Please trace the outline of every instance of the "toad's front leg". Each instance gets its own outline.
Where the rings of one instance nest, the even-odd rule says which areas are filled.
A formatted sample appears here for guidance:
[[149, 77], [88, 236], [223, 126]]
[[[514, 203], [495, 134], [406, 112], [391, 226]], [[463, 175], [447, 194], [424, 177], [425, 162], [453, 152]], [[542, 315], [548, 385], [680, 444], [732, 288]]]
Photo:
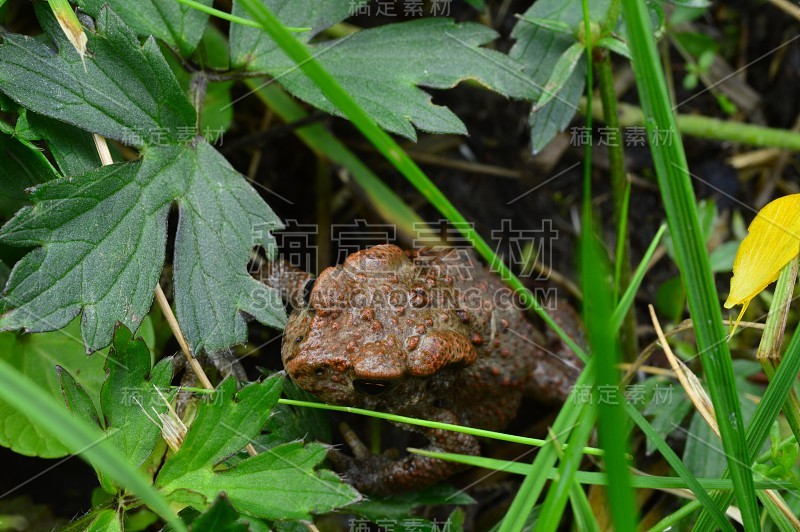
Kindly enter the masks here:
[[[411, 454], [401, 458], [395, 458], [387, 454], [381, 455], [373, 455], [355, 435], [346, 433], [346, 438], [356, 457], [349, 457], [334, 449], [329, 456], [348, 482], [360, 491], [375, 495], [385, 495], [417, 489], [435, 484], [466, 468], [463, 464], [454, 463], [415, 454]], [[428, 451], [476, 455], [480, 454], [479, 444], [474, 436], [445, 430], [413, 426], [401, 425], [406, 429], [421, 433], [428, 439], [429, 443], [424, 449]], [[460, 424], [456, 415], [448, 410], [438, 410], [431, 420], [452, 424]]]

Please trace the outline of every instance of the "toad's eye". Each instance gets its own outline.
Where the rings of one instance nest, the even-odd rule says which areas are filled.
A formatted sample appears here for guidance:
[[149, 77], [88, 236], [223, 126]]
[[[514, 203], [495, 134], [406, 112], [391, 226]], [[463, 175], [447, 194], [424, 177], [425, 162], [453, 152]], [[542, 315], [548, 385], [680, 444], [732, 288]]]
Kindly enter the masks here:
[[306, 306], [310, 306], [310, 298], [316, 279], [311, 277], [305, 284], [303, 290], [303, 301]]
[[353, 386], [356, 391], [363, 394], [373, 396], [380, 395], [392, 389], [396, 381], [367, 379], [355, 379], [353, 382]]
[[303, 336], [299, 336], [295, 338], [295, 343], [301, 343], [303, 340]]

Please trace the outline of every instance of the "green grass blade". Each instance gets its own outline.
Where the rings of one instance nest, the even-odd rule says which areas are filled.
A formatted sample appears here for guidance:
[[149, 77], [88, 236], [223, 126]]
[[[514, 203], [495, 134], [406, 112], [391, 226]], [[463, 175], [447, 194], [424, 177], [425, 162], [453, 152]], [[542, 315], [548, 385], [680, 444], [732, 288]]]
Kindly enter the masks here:
[[378, 127], [372, 119], [314, 58], [303, 43], [294, 38], [268, 8], [258, 0], [240, 0], [241, 4], [275, 42], [320, 89], [325, 96], [342, 112], [393, 166], [444, 216], [472, 243], [477, 251], [519, 296], [522, 303], [536, 312], [581, 359], [586, 360], [586, 354], [547, 313], [534, 296], [495, 254], [487, 242], [480, 236], [440, 190], [433, 184], [416, 164], [388, 134]]
[[600, 527], [590, 505], [586, 494], [582, 487], [579, 483], [574, 483], [570, 495], [570, 503], [573, 510], [575, 526], [577, 530], [588, 532], [600, 532]]
[[614, 310], [611, 321], [611, 327], [614, 332], [619, 330], [631, 305], [647, 271], [647, 267], [654, 254], [661, 239], [666, 230], [666, 225], [662, 225], [659, 229], [648, 248], [642, 260], [631, 278], [628, 287]]
[[[613, 307], [612, 289], [608, 281], [610, 273], [594, 234], [590, 233], [591, 223], [582, 238], [589, 241], [583, 243], [582, 264], [581, 269], [584, 287], [585, 316], [593, 358], [597, 359], [597, 386], [594, 390], [593, 400], [598, 400], [598, 435], [601, 446], [605, 452], [604, 461], [609, 478], [613, 479], [608, 488], [608, 500], [615, 530], [632, 531], [636, 529], [637, 508], [630, 484], [630, 472], [627, 458], [628, 448], [628, 433], [623, 406], [625, 399], [620, 388], [620, 373], [618, 367], [620, 360], [620, 348], [610, 323]], [[600, 401], [598, 391], [601, 387], [615, 390], [612, 401]]]
[[569, 446], [564, 452], [559, 464], [558, 473], [550, 487], [537, 522], [537, 530], [548, 531], [555, 531], [560, 524], [567, 500], [574, 487], [577, 487], [576, 479], [576, 473], [581, 463], [583, 458], [579, 452], [575, 452], [575, 448], [583, 445], [591, 435], [597, 416], [597, 408], [593, 401], [584, 412], [577, 426], [572, 432], [568, 441]]
[[[552, 438], [548, 438], [547, 444], [542, 447], [530, 468], [500, 527], [500, 532], [514, 532], [521, 530], [536, 503], [547, 480], [547, 473], [555, 463], [558, 453]], [[572, 399], [575, 395], [575, 391], [587, 386], [594, 386], [594, 359], [591, 358], [576, 382], [573, 392], [561, 409], [551, 429], [552, 434], [561, 441], [568, 438], [570, 433], [589, 408], [588, 403], [577, 404]]]
[[684, 481], [686, 485], [709, 512], [719, 529], [733, 532], [733, 527], [718, 506], [714, 503], [709, 494], [700, 484], [696, 478], [662, 437], [631, 403], [626, 403], [625, 408], [629, 416], [649, 439], [655, 443], [656, 447], [673, 469]]
[[[614, 277], [615, 301], [618, 301], [619, 294], [621, 286], [624, 261], [627, 260], [626, 246], [628, 245], [628, 219], [631, 191], [631, 182], [626, 180], [620, 211], [618, 215], [619, 221], [616, 236], [617, 240], [615, 252], [614, 273]], [[616, 150], [610, 150], [609, 155], [618, 151]]]
[[[410, 452], [443, 460], [455, 462], [477, 467], [521, 475], [528, 475], [532, 467], [530, 464], [478, 456], [439, 452], [410, 448]], [[631, 486], [637, 489], [689, 489], [687, 482], [682, 477], [668, 476], [631, 475]], [[607, 474], [601, 472], [577, 471], [575, 481], [585, 485], [593, 485], [606, 486], [610, 483]], [[731, 479], [710, 478], [695, 478], [704, 490], [733, 490], [733, 485]], [[755, 483], [758, 490], [774, 489], [779, 490], [791, 489], [793, 485], [790, 481], [760, 480]], [[558, 469], [552, 468], [543, 474], [548, 479], [555, 479], [559, 473]], [[699, 505], [693, 508], [698, 510]]]
[[[408, 417], [376, 411], [352, 407], [341, 406], [281, 398], [278, 403], [286, 405], [312, 408], [356, 414], [389, 421], [395, 423], [401, 423], [439, 430], [446, 430], [468, 434], [480, 437], [539, 447], [546, 445], [550, 441], [536, 438], [532, 438], [471, 427]], [[581, 453], [596, 456], [603, 456], [603, 450], [591, 447], [581, 447]]]
[[[210, 15], [227, 21], [233, 23], [251, 27], [261, 28], [260, 24], [252, 20], [245, 18], [236, 16], [224, 11], [219, 10], [193, 0], [178, 0], [180, 3], [197, 10]], [[305, 27], [285, 27], [287, 31], [294, 32], [304, 32], [309, 31], [313, 28]]]
[[[746, 435], [748, 444], [749, 464], [754, 461], [768, 437], [772, 425], [777, 417], [800, 370], [800, 330], [796, 330], [780, 364], [773, 378], [768, 385], [747, 427]], [[702, 530], [710, 530], [713, 526], [710, 518], [704, 510], [697, 522], [697, 529]], [[714, 496], [714, 501], [722, 507], [729, 505], [733, 499], [733, 495], [729, 493], [719, 493]]]
[[[725, 337], [718, 297], [711, 272], [704, 241], [700, 232], [695, 200], [685, 156], [671, 106], [654, 36], [650, 28], [649, 12], [643, 0], [622, 0], [623, 10], [639, 93], [646, 119], [646, 125], [655, 167], [671, 233], [674, 239], [676, 257], [686, 290], [691, 316], [695, 325], [699, 351], [713, 404], [717, 415], [723, 446], [734, 483], [736, 495], [742, 513], [745, 529], [759, 529], [758, 509], [752, 475], [749, 468], [749, 459], [741, 410], [736, 389], [730, 355]], [[656, 142], [662, 132], [669, 132], [672, 142]]]
[[66, 447], [133, 493], [177, 530], [186, 530], [185, 525], [176, 515], [168, 502], [137, 469], [129, 464], [121, 453], [106, 440], [106, 436], [98, 429], [73, 416], [33, 382], [4, 361], [0, 359], [0, 398], [36, 422], [38, 426], [47, 431], [60, 440]]

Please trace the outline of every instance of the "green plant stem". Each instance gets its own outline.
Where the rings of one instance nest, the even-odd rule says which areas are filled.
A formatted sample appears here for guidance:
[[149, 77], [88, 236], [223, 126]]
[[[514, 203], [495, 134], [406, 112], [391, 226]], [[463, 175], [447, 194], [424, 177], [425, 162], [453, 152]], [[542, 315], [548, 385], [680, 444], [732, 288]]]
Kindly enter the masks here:
[[[413, 418], [353, 407], [348, 407], [281, 398], [278, 402], [285, 405], [313, 408], [363, 415], [393, 422], [419, 426], [441, 430], [448, 430], [481, 437], [539, 447], [547, 446], [551, 441], [508, 434], [477, 428], [431, 421]], [[603, 450], [596, 448], [583, 446], [582, 451], [586, 455], [603, 456]]]
[[[699, 224], [695, 197], [679, 132], [671, 105], [651, 25], [649, 12], [644, 0], [622, 0], [624, 18], [628, 35], [629, 44], [651, 150], [671, 234], [674, 240], [676, 258], [686, 290], [690, 313], [695, 325], [698, 348], [720, 430], [722, 442], [745, 527], [749, 530], [759, 530], [759, 511], [752, 474], [749, 466], [751, 462], [731, 359], [725, 337], [719, 300]], [[658, 142], [662, 132], [670, 132], [672, 142]], [[711, 526], [710, 516], [704, 511], [706, 522]]]
[[[798, 258], [796, 257], [782, 268], [777, 281], [769, 313], [765, 324], [765, 328], [757, 352], [757, 359], [761, 364], [764, 371], [770, 381], [774, 379], [775, 373], [781, 362], [781, 355], [780, 351], [789, 310], [798, 273]], [[796, 439], [800, 442], [800, 401], [794, 389], [791, 389], [783, 409], [784, 415]]]
[[[796, 151], [800, 151], [800, 133], [789, 130], [765, 127], [729, 120], [724, 120], [698, 115], [677, 114], [675, 118], [677, 123], [677, 129], [680, 133], [695, 137], [716, 140], [733, 142], [760, 147], [770, 147]], [[621, 128], [645, 125], [645, 116], [642, 109], [633, 105], [623, 103], [619, 103], [617, 116]], [[595, 118], [603, 120], [604, 110], [595, 104], [592, 111]], [[585, 112], [585, 102], [581, 101], [579, 108], [581, 112]], [[678, 142], [674, 134], [671, 142]]]
[[584, 351], [547, 313], [535, 297], [497, 256], [489, 245], [446, 197], [391, 137], [376, 125], [373, 119], [357, 104], [349, 93], [322, 67], [305, 46], [291, 35], [269, 8], [257, 0], [240, 0], [241, 4], [277, 44], [320, 89], [323, 93], [359, 130], [394, 167], [444, 216], [471, 242], [476, 250], [488, 263], [490, 268], [499, 274], [518, 295], [525, 307], [531, 309], [585, 362], [589, 359]]
[[[608, 147], [614, 220], [617, 238], [616, 271], [618, 272], [615, 298], [626, 290], [630, 282], [631, 273], [630, 254], [627, 226], [627, 211], [629, 186], [624, 166], [624, 156], [621, 131], [617, 117], [617, 100], [614, 88], [612, 68], [609, 52], [605, 51], [602, 60], [595, 63], [603, 112], [603, 120], [613, 135], [614, 141], [610, 142]], [[634, 309], [632, 305], [626, 315], [620, 331], [621, 346], [624, 361], [632, 362], [638, 354], [638, 343], [636, 333], [636, 323]]]
[[649, 529], [649, 532], [662, 532], [670, 530], [693, 513], [702, 507], [699, 501], [695, 500], [687, 503], [677, 510], [668, 515]]
[[[581, 278], [584, 301], [583, 312], [593, 359], [598, 360], [594, 366], [597, 385], [593, 390], [592, 397], [597, 401], [597, 430], [599, 442], [605, 453], [602, 463], [613, 482], [609, 484], [607, 501], [614, 529], [622, 532], [635, 531], [638, 515], [631, 483], [627, 454], [629, 450], [625, 414], [618, 400], [621, 396], [619, 371], [620, 349], [616, 332], [612, 330], [611, 321], [615, 303], [614, 289], [603, 281], [612, 272], [605, 262], [599, 239], [595, 233], [591, 197], [591, 143], [586, 143], [583, 209], [583, 228], [581, 236]], [[592, 39], [587, 37], [586, 49], [587, 65], [587, 104], [586, 127], [590, 132], [593, 126], [591, 113], [593, 84], [594, 54]], [[578, 457], [573, 449], [565, 458], [565, 477], [562, 481], [571, 483], [579, 463]], [[591, 433], [584, 432], [586, 423], [582, 419], [578, 428], [572, 434], [570, 440], [575, 445], [583, 445]], [[589, 14], [589, 0], [581, 0], [585, 35], [591, 35], [591, 26]], [[614, 388], [617, 393], [616, 400], [610, 402], [598, 400], [600, 386]], [[620, 155], [616, 168], [624, 182], [623, 160]], [[611, 82], [610, 62], [607, 71], [603, 71]], [[604, 87], [613, 94], [613, 82]], [[629, 264], [626, 270], [630, 276]], [[555, 524], [553, 518], [549, 522]]]

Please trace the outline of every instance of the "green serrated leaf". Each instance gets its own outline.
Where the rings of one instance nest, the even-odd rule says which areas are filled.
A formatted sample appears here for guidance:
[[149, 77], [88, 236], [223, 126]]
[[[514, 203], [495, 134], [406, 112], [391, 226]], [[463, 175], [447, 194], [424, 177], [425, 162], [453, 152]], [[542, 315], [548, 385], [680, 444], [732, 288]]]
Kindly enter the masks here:
[[580, 98], [583, 93], [585, 84], [585, 57], [581, 57], [574, 71], [564, 84], [556, 97], [542, 107], [531, 111], [529, 118], [529, 122], [531, 133], [531, 150], [534, 155], [538, 154], [554, 137], [568, 126], [577, 110]]
[[142, 47], [135, 35], [109, 7], [99, 10], [95, 30], [87, 30], [89, 53], [84, 62], [56, 25], [53, 29], [51, 12], [46, 8], [37, 10], [44, 28], [52, 30], [51, 37], [58, 45], [58, 52], [28, 36], [7, 33], [0, 49], [0, 89], [18, 103], [37, 112], [137, 147], [155, 144], [184, 142], [193, 136], [196, 119], [194, 110], [180, 88], [153, 39], [148, 39]]
[[576, 41], [563, 53], [556, 63], [551, 74], [546, 83], [539, 98], [534, 106], [532, 112], [535, 113], [552, 100], [564, 87], [573, 75], [578, 62], [583, 55], [585, 48], [584, 44]]
[[[574, 28], [582, 23], [582, 10], [580, 0], [539, 0], [524, 13], [512, 32], [512, 37], [517, 41], [508, 54], [524, 65], [526, 74], [537, 87], [544, 87], [562, 56], [576, 41], [574, 36], [530, 23], [526, 19], [559, 21], [568, 27]], [[585, 59], [581, 58], [555, 98], [550, 103], [531, 113], [530, 118], [532, 150], [534, 154], [539, 153], [552, 139], [556, 134], [565, 129], [578, 109], [578, 105], [585, 83]], [[593, 21], [602, 22], [605, 18], [610, 3], [606, 0], [590, 2], [590, 16]]]
[[247, 312], [263, 323], [280, 328], [285, 321], [285, 313], [276, 292], [253, 280], [246, 268], [252, 246], [261, 245], [270, 252], [275, 248], [270, 231], [280, 227], [280, 222], [251, 186], [208, 144], [201, 141], [194, 147], [160, 146], [148, 149], [141, 161], [106, 166], [79, 176], [63, 178], [41, 185], [32, 195], [35, 206], [23, 208], [2, 230], [0, 242], [21, 246], [39, 246], [16, 264], [7, 285], [6, 300], [14, 309], [0, 317], [1, 329], [55, 330], [64, 326], [83, 309], [82, 334], [88, 353], [110, 344], [116, 321], [135, 331], [149, 309], [165, 256], [167, 214], [173, 201], [180, 201], [180, 216], [176, 236], [174, 266], [176, 307], [180, 324], [192, 348], [214, 351], [245, 341], [247, 330], [242, 312]]
[[[340, 39], [311, 46], [312, 52], [318, 60], [381, 127], [411, 139], [416, 139], [415, 127], [426, 132], [466, 134], [465, 125], [448, 108], [432, 104], [430, 95], [417, 87], [451, 88], [467, 78], [507, 96], [528, 99], [538, 98], [539, 91], [522, 72], [522, 66], [504, 54], [480, 46], [497, 38], [494, 31], [477, 23], [458, 24], [446, 18], [427, 18], [364, 30]], [[312, 82], [284, 55], [277, 51], [265, 55], [234, 56], [234, 65], [269, 73], [296, 96], [330, 113], [341, 115], [318, 87]]]
[[167, 460], [159, 473], [157, 484], [172, 500], [198, 505], [196, 494], [201, 494], [208, 501], [215, 499], [223, 490], [237, 510], [257, 517], [271, 519], [309, 519], [311, 513], [324, 512], [358, 500], [359, 494], [330, 471], [314, 471], [315, 467], [326, 457], [327, 447], [317, 444], [304, 445], [296, 442], [269, 449], [226, 469], [216, 470], [215, 466], [226, 457], [240, 450], [255, 437], [268, 418], [280, 395], [282, 375], [275, 375], [260, 383], [250, 384], [234, 395], [236, 384], [230, 379], [223, 382], [213, 400], [200, 405], [197, 417], [190, 427], [181, 449]]
[[108, 376], [101, 390], [101, 405], [110, 441], [125, 455], [129, 463], [137, 467], [141, 465], [152, 452], [161, 434], [160, 428], [148, 416], [155, 419], [157, 413], [163, 413], [168, 409], [153, 387], [156, 387], [164, 393], [172, 377], [172, 358], [164, 358], [152, 369], [149, 349], [142, 339], [134, 339], [131, 331], [120, 325], [115, 334], [113, 344], [105, 366]]
[[101, 164], [91, 133], [66, 123], [34, 113], [28, 111], [28, 118], [31, 125], [42, 139], [44, 139], [54, 158], [62, 175], [68, 176], [80, 174], [98, 168]]
[[328, 449], [325, 445], [295, 442], [282, 445], [245, 460], [235, 466], [217, 473], [208, 466], [187, 470], [185, 474], [162, 486], [165, 492], [180, 485], [191, 486], [191, 490], [204, 494], [208, 498], [214, 497], [223, 490], [238, 510], [264, 519], [311, 519], [311, 514], [322, 513], [348, 505], [360, 499], [360, 495], [330, 470], [313, 471], [325, 458]]
[[[158, 483], [163, 486], [172, 483], [178, 478], [200, 468], [206, 467], [211, 468], [225, 458], [239, 451], [258, 434], [280, 396], [282, 380], [282, 376], [276, 375], [260, 383], [247, 385], [234, 395], [236, 384], [233, 379], [227, 379], [221, 384], [212, 400], [200, 405], [197, 416], [193, 422], [180, 450], [167, 460], [159, 474]], [[180, 484], [190, 488], [192, 484]]]
[[276, 250], [271, 231], [282, 228], [280, 221], [258, 194], [224, 158], [208, 144], [200, 143], [185, 173], [194, 179], [181, 203], [182, 207], [176, 235], [174, 266], [175, 300], [177, 315], [184, 334], [195, 351], [202, 347], [211, 353], [247, 340], [247, 325], [241, 312], [245, 312], [264, 324], [282, 330], [286, 320], [284, 307], [277, 292], [252, 278], [246, 268], [253, 245], [261, 245], [271, 254]]
[[[103, 369], [104, 353], [98, 353], [90, 357], [85, 355], [79, 335], [79, 324], [77, 320], [63, 330], [51, 333], [28, 335], [8, 332], [0, 333], [0, 358], [35, 381], [60, 404], [64, 403], [56, 366], [60, 366], [70, 373], [93, 398], [99, 397], [100, 388], [105, 376]], [[67, 448], [45, 430], [27, 416], [0, 400], [0, 444], [24, 455], [54, 458], [68, 454]], [[100, 404], [93, 404], [96, 412]]]
[[[152, 35], [180, 51], [182, 55], [189, 56], [193, 52], [200, 40], [208, 21], [208, 15], [171, 0], [138, 0], [134, 2], [123, 0], [77, 0], [77, 4], [85, 11], [93, 16], [98, 16], [106, 3], [126, 21], [131, 28], [139, 34], [147, 36]], [[202, 4], [210, 6], [214, 0], [197, 0]]]

